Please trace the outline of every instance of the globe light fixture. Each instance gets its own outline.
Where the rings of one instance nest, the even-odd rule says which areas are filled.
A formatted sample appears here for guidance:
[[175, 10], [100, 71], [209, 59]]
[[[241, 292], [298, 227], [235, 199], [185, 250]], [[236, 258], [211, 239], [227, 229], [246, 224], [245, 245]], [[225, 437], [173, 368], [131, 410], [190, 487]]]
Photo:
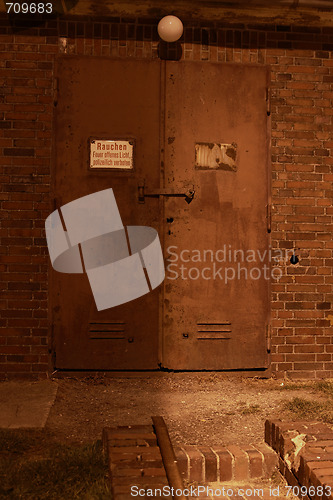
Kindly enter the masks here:
[[182, 36], [183, 32], [183, 25], [181, 21], [177, 16], [169, 15], [164, 17], [159, 21], [158, 26], [158, 33], [161, 39], [167, 42], [174, 42], [178, 40]]

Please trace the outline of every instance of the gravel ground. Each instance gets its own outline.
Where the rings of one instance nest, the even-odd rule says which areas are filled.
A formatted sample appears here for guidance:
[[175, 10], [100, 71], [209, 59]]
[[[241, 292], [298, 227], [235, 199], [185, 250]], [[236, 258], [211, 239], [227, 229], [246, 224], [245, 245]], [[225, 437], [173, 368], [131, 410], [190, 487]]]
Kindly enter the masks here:
[[146, 424], [151, 422], [150, 417], [154, 415], [162, 415], [167, 423], [173, 444], [226, 445], [231, 443], [241, 445], [263, 441], [264, 423], [267, 418], [281, 418], [287, 420], [292, 417], [284, 408], [285, 402], [296, 396], [319, 399], [324, 397], [299, 383], [294, 389], [285, 390], [286, 383], [270, 379], [244, 378], [239, 374], [211, 373], [165, 373], [161, 372], [148, 375], [120, 376], [110, 378], [56, 379], [55, 383], [59, 385], [56, 399], [49, 416], [46, 427], [57, 435], [59, 439], [82, 442], [89, 441], [101, 438], [103, 426]]

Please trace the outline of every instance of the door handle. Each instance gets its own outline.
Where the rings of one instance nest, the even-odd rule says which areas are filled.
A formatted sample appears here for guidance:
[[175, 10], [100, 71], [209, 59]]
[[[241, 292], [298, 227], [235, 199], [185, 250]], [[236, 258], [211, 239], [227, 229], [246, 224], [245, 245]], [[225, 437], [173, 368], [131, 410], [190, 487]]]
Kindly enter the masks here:
[[193, 189], [189, 189], [187, 192], [183, 193], [177, 192], [171, 189], [158, 189], [146, 190], [145, 185], [138, 185], [138, 203], [145, 203], [145, 197], [151, 197], [156, 198], [161, 196], [168, 197], [184, 197], [186, 202], [189, 204], [193, 199], [195, 194], [194, 185]]

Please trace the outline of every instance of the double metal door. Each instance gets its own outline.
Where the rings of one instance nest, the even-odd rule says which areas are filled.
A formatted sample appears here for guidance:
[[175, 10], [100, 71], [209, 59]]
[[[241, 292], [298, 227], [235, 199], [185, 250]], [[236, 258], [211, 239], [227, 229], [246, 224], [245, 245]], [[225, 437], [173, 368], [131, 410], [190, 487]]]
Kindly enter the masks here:
[[[93, 370], [154, 369], [161, 367], [180, 370], [213, 370], [263, 368], [268, 363], [266, 337], [269, 320], [269, 241], [267, 211], [269, 192], [269, 141], [267, 107], [268, 71], [266, 66], [183, 62], [112, 60], [108, 58], [66, 57], [58, 60], [58, 95], [53, 180], [55, 209], [82, 196], [109, 188], [113, 189], [124, 226], [149, 226], [158, 230], [163, 250], [166, 275], [162, 286], [135, 300], [103, 311], [97, 311], [86, 275], [62, 274], [52, 270], [50, 274], [50, 307], [56, 368]], [[133, 169], [90, 168], [89, 146], [92, 137], [104, 140], [134, 140]]]

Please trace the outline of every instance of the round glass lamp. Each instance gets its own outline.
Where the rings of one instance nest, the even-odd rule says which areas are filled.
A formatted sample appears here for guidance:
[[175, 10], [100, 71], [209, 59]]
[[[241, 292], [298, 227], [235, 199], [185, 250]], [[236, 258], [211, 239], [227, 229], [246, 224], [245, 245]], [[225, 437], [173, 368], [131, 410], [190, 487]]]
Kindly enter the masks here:
[[164, 17], [159, 21], [158, 28], [158, 33], [161, 39], [167, 42], [174, 42], [178, 40], [182, 36], [183, 32], [183, 25], [181, 21], [177, 16], [169, 15]]

